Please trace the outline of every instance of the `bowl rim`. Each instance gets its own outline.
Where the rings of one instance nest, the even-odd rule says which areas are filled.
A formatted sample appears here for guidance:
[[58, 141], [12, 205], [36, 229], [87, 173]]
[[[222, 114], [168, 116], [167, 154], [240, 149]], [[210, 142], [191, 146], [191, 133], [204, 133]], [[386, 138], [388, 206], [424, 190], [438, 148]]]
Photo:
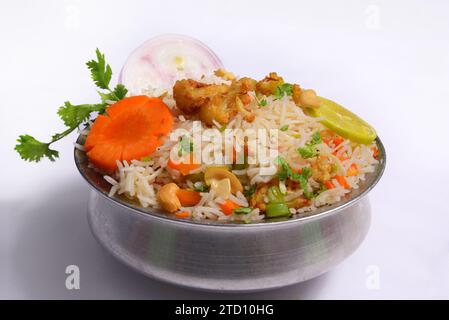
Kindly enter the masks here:
[[[225, 228], [257, 228], [271, 226], [283, 225], [301, 223], [330, 216], [338, 213], [360, 201], [364, 197], [375, 187], [383, 175], [386, 167], [386, 155], [385, 148], [380, 138], [377, 136], [375, 140], [379, 151], [379, 162], [373, 174], [374, 176], [370, 184], [366, 185], [360, 193], [346, 200], [341, 200], [337, 203], [319, 208], [320, 212], [314, 213], [299, 217], [290, 218], [280, 221], [263, 221], [251, 223], [219, 222], [211, 220], [202, 220], [180, 219], [168, 214], [161, 210], [150, 208], [144, 208], [133, 205], [117, 197], [110, 197], [107, 192], [103, 190], [88, 177], [83, 167], [83, 162], [86, 167], [87, 156], [85, 152], [75, 147], [74, 150], [74, 157], [75, 163], [80, 174], [92, 189], [96, 193], [115, 204], [125, 209], [146, 219], [156, 219], [168, 223], [173, 223], [188, 226], [202, 227]], [[80, 134], [76, 143], [81, 142], [86, 138]], [[96, 171], [96, 175], [104, 176]], [[86, 169], [93, 171], [95, 169]]]

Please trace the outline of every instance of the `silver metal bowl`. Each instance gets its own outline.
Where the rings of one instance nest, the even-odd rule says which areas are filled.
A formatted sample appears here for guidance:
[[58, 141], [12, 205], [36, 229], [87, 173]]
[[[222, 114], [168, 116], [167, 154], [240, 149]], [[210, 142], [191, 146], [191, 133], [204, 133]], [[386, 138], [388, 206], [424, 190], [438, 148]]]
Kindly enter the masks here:
[[[380, 161], [375, 172], [366, 175], [366, 180], [355, 190], [337, 204], [321, 208], [310, 215], [275, 221], [250, 224], [236, 224], [213, 222], [198, 222], [175, 218], [158, 210], [142, 208], [117, 197], [108, 197], [109, 185], [100, 174], [89, 167], [85, 153], [75, 148], [75, 162], [81, 174], [92, 188], [88, 205], [88, 218], [90, 227], [98, 242], [119, 260], [143, 274], [174, 284], [203, 290], [237, 292], [262, 290], [280, 287], [304, 281], [324, 273], [345, 259], [358, 247], [365, 237], [369, 229], [371, 212], [367, 194], [372, 189], [382, 176], [386, 162], [385, 150], [379, 138], [376, 139]], [[79, 136], [78, 143], [83, 143], [83, 137]]]

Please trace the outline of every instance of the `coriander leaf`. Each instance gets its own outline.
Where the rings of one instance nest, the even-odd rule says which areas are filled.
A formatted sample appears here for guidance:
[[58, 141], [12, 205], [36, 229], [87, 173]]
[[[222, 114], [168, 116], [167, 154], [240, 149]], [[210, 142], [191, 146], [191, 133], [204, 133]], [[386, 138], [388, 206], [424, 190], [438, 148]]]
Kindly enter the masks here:
[[179, 145], [179, 152], [180, 154], [189, 153], [193, 151], [193, 141], [192, 143], [187, 135], [183, 135], [181, 138]]
[[237, 208], [233, 210], [233, 213], [238, 215], [243, 214], [247, 214], [251, 212], [252, 210], [252, 208], [246, 207], [240, 207], [242, 208]]
[[103, 113], [107, 104], [96, 104], [72, 105], [70, 102], [66, 101], [63, 106], [58, 109], [58, 114], [64, 123], [68, 127], [75, 127], [79, 126], [83, 122], [89, 119], [92, 112], [96, 112]]
[[226, 130], [227, 126], [225, 123], [224, 125], [222, 125], [219, 129], [220, 132], [224, 132]]
[[289, 178], [292, 180], [299, 182], [301, 188], [304, 192], [304, 196], [309, 199], [313, 198], [314, 194], [308, 190], [308, 179], [312, 176], [312, 172], [309, 167], [305, 167], [301, 168], [301, 173], [293, 172], [291, 168], [283, 157], [278, 156], [277, 158], [278, 164], [282, 167], [278, 173], [278, 177], [281, 181]]
[[110, 104], [110, 101], [119, 101], [125, 98], [128, 91], [124, 85], [120, 84], [119, 84], [113, 89], [115, 90], [108, 92], [110, 93], [104, 93], [100, 91], [98, 91], [99, 94], [103, 103], [107, 103]]
[[101, 53], [97, 47], [96, 52], [98, 61], [91, 60], [86, 63], [87, 67], [91, 70], [91, 77], [94, 82], [96, 86], [102, 89], [109, 89], [109, 85], [112, 75], [112, 71], [110, 65], [106, 64], [104, 54]]
[[314, 145], [321, 144], [322, 142], [321, 135], [319, 131], [315, 132], [312, 136], [312, 139], [310, 143]]
[[267, 106], [267, 100], [266, 99], [262, 99], [259, 103], [259, 106], [263, 106], [261, 107]]
[[287, 131], [289, 127], [289, 125], [284, 125], [280, 127], [280, 130], [283, 131]]
[[305, 159], [311, 158], [317, 156], [318, 153], [315, 147], [317, 145], [322, 143], [321, 135], [319, 131], [316, 131], [312, 136], [312, 138], [310, 142], [306, 143], [306, 145], [297, 149], [298, 152], [304, 160]]
[[303, 167], [301, 170], [301, 175], [302, 175], [307, 179], [308, 179], [312, 176], [312, 172], [310, 168], [308, 167]]
[[144, 156], [142, 157], [141, 157], [140, 161], [145, 162], [150, 162], [152, 160], [151, 156]]
[[293, 172], [286, 160], [280, 156], [279, 155], [276, 159], [279, 166], [281, 167], [278, 173], [278, 177], [281, 181], [285, 180], [293, 175]]
[[303, 189], [304, 195], [307, 199], [309, 199], [313, 198], [313, 193], [308, 190], [308, 179], [306, 179], [302, 174], [301, 177], [299, 181], [301, 189]]
[[301, 177], [301, 174], [297, 172], [296, 172], [292, 174], [291, 179], [291, 180], [295, 181], [299, 181]]
[[104, 103], [108, 103], [110, 101], [115, 101], [114, 96], [113, 98], [111, 93], [104, 93], [100, 91], [97, 91], [101, 98], [101, 101]]
[[117, 101], [121, 100], [125, 98], [128, 91], [124, 85], [122, 84], [117, 84], [113, 91], [111, 92], [114, 94], [115, 98], [114, 100]]
[[22, 159], [28, 161], [33, 161], [37, 162], [41, 160], [41, 158], [46, 157], [52, 161], [59, 157], [58, 151], [49, 149], [50, 143], [43, 143], [37, 140], [33, 137], [29, 135], [20, 135], [17, 140], [18, 144], [15, 147], [15, 149], [19, 154]]
[[307, 199], [310, 199], [314, 197], [314, 193], [308, 190], [308, 179], [312, 176], [312, 172], [310, 168], [308, 167], [303, 167], [301, 170], [301, 175], [300, 173], [299, 181], [301, 189], [303, 189], [304, 195]]
[[201, 185], [194, 185], [194, 187], [195, 191], [202, 192], [208, 192], [210, 188], [210, 187], [204, 184], [199, 184]]
[[89, 120], [93, 112], [104, 113], [107, 106], [106, 101], [118, 101], [126, 97], [127, 90], [122, 84], [118, 84], [112, 91], [109, 87], [110, 79], [111, 81], [112, 71], [110, 66], [106, 64], [104, 55], [97, 49], [96, 51], [97, 61], [93, 60], [87, 62], [86, 64], [91, 72], [91, 76], [95, 83], [100, 89], [104, 89], [110, 91], [107, 93], [99, 92], [103, 103], [91, 104], [73, 105], [67, 101], [58, 110], [58, 114], [68, 128], [64, 132], [60, 133], [54, 134], [51, 141], [47, 143], [43, 143], [28, 135], [21, 135], [18, 140], [18, 144], [14, 148], [18, 152], [22, 159], [30, 161], [40, 161], [44, 156], [53, 161], [58, 157], [58, 151], [50, 149], [50, 145], [68, 135], [78, 127], [84, 123], [84, 127], [88, 127], [86, 121]]
[[293, 87], [291, 84], [287, 83], [284, 83], [276, 87], [275, 94], [274, 92], [275, 99], [280, 99], [286, 95], [292, 95], [293, 91]]
[[250, 186], [247, 190], [246, 188], [243, 193], [246, 197], [250, 197], [255, 193], [256, 189], [256, 185], [254, 185]]
[[306, 147], [301, 147], [297, 149], [298, 153], [300, 154], [303, 159], [306, 159], [314, 157], [317, 155], [317, 152], [315, 148], [309, 145], [304, 146]]

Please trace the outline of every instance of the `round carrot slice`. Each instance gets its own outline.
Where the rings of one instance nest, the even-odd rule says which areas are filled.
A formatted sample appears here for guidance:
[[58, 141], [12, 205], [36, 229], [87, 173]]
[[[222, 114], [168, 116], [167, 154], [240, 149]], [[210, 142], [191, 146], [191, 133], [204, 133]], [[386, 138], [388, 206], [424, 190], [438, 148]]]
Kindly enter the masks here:
[[102, 170], [108, 172], [114, 171], [117, 167], [116, 160], [124, 161], [125, 160], [130, 161], [134, 159], [139, 159], [154, 152], [161, 143], [161, 137], [171, 132], [173, 125], [173, 118], [169, 109], [160, 99], [143, 96], [135, 96], [121, 100], [108, 108], [105, 115], [98, 116], [93, 125], [85, 143], [85, 148], [90, 161], [97, 167]]
[[96, 119], [94, 125], [93, 125], [85, 142], [84, 147], [86, 151], [90, 151], [95, 145], [104, 142], [106, 139], [104, 132], [105, 128], [109, 125], [111, 121], [109, 117], [103, 115], [99, 115]]
[[109, 142], [104, 143], [100, 143], [95, 145], [87, 154], [91, 163], [96, 167], [106, 172], [110, 173], [114, 171], [117, 167], [116, 160], [120, 160], [122, 155], [122, 146]]

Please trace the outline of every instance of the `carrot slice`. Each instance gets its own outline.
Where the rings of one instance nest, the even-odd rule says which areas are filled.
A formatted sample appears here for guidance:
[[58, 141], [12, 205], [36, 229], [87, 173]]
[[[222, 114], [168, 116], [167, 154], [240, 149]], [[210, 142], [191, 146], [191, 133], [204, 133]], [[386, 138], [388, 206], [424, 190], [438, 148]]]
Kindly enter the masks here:
[[190, 216], [190, 213], [187, 211], [183, 211], [181, 212], [175, 213], [175, 217], [178, 218], [186, 218]]
[[175, 162], [170, 159], [169, 160], [167, 164], [170, 168], [180, 171], [183, 176], [188, 175], [190, 172], [191, 171], [196, 169], [200, 167], [201, 165], [197, 163], [193, 160], [193, 156], [191, 153], [190, 158], [190, 163], [176, 162]]
[[134, 96], [123, 99], [115, 103], [109, 107], [108, 107], [106, 111], [108, 116], [111, 118], [115, 118], [120, 117], [120, 113], [124, 111], [125, 112], [127, 112], [127, 108], [131, 105], [135, 107], [138, 107], [146, 104], [152, 99], [146, 96], [142, 95], [140, 96]]
[[335, 178], [341, 186], [345, 188], [345, 189], [349, 189], [350, 187], [345, 178], [346, 177], [340, 176], [335, 176]]
[[379, 148], [378, 150], [377, 146], [374, 146], [371, 148], [373, 152], [373, 157], [377, 159], [379, 155]]
[[194, 206], [201, 201], [201, 196], [199, 192], [193, 190], [185, 189], [180, 189], [175, 193], [178, 198], [182, 206]]
[[356, 164], [354, 163], [348, 168], [347, 172], [347, 176], [356, 176], [358, 173], [358, 168]]
[[334, 145], [337, 146], [341, 144], [344, 140], [342, 137], [338, 136], [336, 136], [333, 140]]
[[[348, 160], [349, 158], [347, 154], [347, 152], [343, 152], [338, 159], [343, 162], [344, 161]], [[338, 149], [336, 150], [332, 153], [332, 154], [337, 157], [337, 155], [339, 151]]]
[[94, 123], [86, 140], [85, 145], [89, 159], [95, 166], [104, 171], [109, 172], [114, 171], [117, 167], [116, 160], [125, 161], [130, 161], [134, 159], [139, 159], [152, 153], [162, 143], [160, 138], [170, 132], [173, 126], [173, 118], [169, 109], [160, 99], [143, 96], [134, 96], [122, 100], [114, 104], [107, 109], [105, 115], [98, 116]]
[[129, 161], [133, 159], [141, 159], [149, 155], [152, 151], [149, 154], [148, 150], [148, 146], [156, 147], [154, 149], [161, 145], [162, 141], [158, 140], [157, 137], [151, 136], [150, 137], [132, 142], [128, 144], [123, 147], [122, 159]]
[[331, 140], [332, 140], [335, 135], [333, 132], [327, 129], [325, 130], [320, 131], [320, 135], [322, 140], [325, 144], [329, 145]]
[[220, 204], [220, 207], [224, 214], [226, 215], [230, 215], [233, 213], [234, 209], [240, 208], [241, 206], [230, 200], [226, 200], [224, 203]]
[[331, 190], [329, 189], [334, 189], [335, 187], [333, 183], [329, 180], [324, 182], [324, 187], [325, 185], [326, 189]]
[[84, 145], [85, 150], [88, 151], [92, 149], [95, 145], [104, 142], [106, 139], [104, 132], [105, 128], [110, 124], [111, 120], [109, 117], [103, 115], [99, 115], [96, 119], [94, 125], [91, 129], [87, 138]]
[[121, 159], [122, 153], [122, 146], [115, 144], [112, 142], [106, 142], [104, 143], [96, 144], [91, 150], [86, 153], [89, 159], [94, 166], [101, 169], [106, 172], [109, 173], [113, 172], [117, 167], [116, 160]]

